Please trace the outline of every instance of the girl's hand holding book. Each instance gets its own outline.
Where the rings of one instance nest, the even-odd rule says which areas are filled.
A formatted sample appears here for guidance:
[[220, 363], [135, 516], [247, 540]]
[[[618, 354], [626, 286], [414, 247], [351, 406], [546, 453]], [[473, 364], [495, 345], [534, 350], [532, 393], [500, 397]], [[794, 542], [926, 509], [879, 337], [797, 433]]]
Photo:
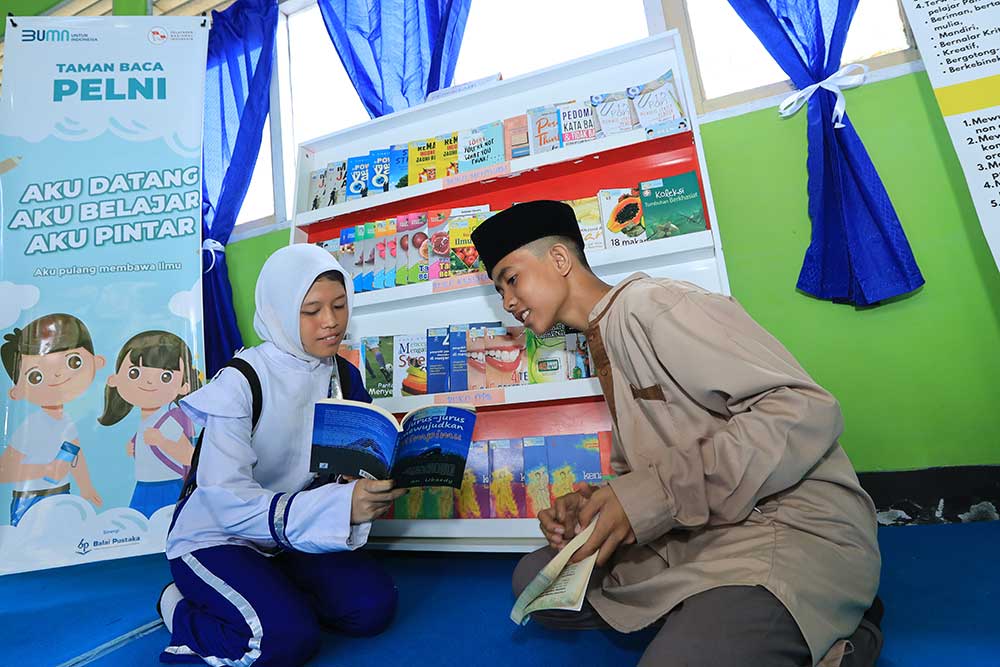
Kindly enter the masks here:
[[384, 515], [392, 506], [394, 501], [406, 493], [406, 489], [393, 489], [393, 480], [381, 480], [361, 479], [356, 482], [352, 493], [351, 514], [351, 524], [356, 525], [370, 522]]

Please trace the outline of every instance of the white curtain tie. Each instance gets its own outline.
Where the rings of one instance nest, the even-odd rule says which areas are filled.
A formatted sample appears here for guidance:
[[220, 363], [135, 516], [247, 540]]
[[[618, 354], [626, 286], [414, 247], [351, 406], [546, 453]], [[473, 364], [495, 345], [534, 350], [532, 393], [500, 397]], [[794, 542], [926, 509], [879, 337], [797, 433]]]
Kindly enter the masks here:
[[864, 83], [869, 69], [867, 65], [854, 63], [843, 67], [838, 71], [823, 81], [811, 85], [790, 95], [778, 107], [780, 117], [789, 117], [795, 114], [810, 98], [820, 87], [826, 89], [836, 94], [836, 101], [832, 118], [835, 128], [839, 129], [844, 127], [841, 121], [845, 111], [846, 103], [842, 90], [859, 86]]
[[213, 239], [204, 239], [202, 246], [202, 250], [210, 253], [211, 259], [211, 263], [207, 269], [205, 269], [204, 273], [209, 273], [214, 267], [216, 263], [216, 252], [225, 253], [225, 246], [219, 242]]

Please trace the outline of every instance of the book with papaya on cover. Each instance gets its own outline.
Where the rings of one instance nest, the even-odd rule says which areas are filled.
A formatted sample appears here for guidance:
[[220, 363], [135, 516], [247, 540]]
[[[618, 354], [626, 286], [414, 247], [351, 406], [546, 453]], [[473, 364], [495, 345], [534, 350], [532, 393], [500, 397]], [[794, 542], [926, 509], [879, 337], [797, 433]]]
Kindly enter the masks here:
[[393, 479], [397, 488], [441, 486], [461, 488], [476, 418], [475, 407], [462, 405], [428, 406], [409, 412], [399, 423], [389, 411], [372, 404], [335, 399], [326, 399], [316, 403], [314, 410], [310, 471], [323, 475], [341, 475], [374, 479]]

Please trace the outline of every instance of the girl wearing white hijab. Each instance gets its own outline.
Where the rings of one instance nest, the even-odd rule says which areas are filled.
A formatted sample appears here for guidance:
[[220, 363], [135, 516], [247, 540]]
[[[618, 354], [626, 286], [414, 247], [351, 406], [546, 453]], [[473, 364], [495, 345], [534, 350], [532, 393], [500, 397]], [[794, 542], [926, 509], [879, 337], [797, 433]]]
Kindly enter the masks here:
[[319, 648], [321, 626], [354, 635], [376, 634], [386, 627], [394, 614], [398, 595], [389, 575], [358, 549], [366, 543], [372, 520], [381, 516], [404, 491], [392, 489], [392, 481], [365, 480], [318, 485], [309, 469], [313, 403], [329, 396], [372, 402], [355, 367], [344, 364], [352, 375], [346, 383], [338, 375], [335, 355], [346, 331], [353, 297], [352, 280], [328, 252], [314, 245], [300, 244], [279, 249], [265, 262], [256, 285], [254, 329], [264, 343], [236, 354], [254, 368], [262, 388], [262, 410], [255, 430], [251, 430], [251, 390], [244, 375], [226, 367], [209, 384], [180, 401], [186, 412], [205, 429], [196, 468], [194, 490], [178, 503], [165, 548], [175, 582], [163, 590], [158, 607], [173, 640], [161, 655], [161, 662], [292, 667], [306, 662]]

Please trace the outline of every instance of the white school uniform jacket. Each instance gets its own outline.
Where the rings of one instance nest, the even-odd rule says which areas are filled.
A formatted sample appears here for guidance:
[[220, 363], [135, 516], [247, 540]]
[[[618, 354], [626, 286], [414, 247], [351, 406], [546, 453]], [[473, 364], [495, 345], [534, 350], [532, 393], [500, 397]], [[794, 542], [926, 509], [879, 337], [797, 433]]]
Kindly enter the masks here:
[[241, 351], [237, 356], [249, 362], [259, 376], [262, 390], [262, 410], [256, 430], [251, 434], [251, 392], [243, 374], [229, 367], [201, 389], [182, 400], [181, 405], [195, 421], [206, 426], [196, 472], [196, 489], [177, 509], [175, 521], [167, 537], [166, 554], [171, 559], [211, 546], [243, 545], [268, 554], [283, 548], [315, 553], [359, 548], [366, 542], [371, 524], [350, 526], [351, 499], [355, 484], [329, 484], [306, 490], [315, 477], [309, 470], [313, 404], [327, 396], [336, 359], [318, 359], [304, 352], [299, 335], [299, 314], [301, 302], [317, 276], [332, 269], [344, 275], [350, 310], [353, 294], [350, 277], [326, 251], [314, 245], [299, 244], [280, 249], [265, 262], [256, 286], [254, 330], [265, 342], [257, 347]]

